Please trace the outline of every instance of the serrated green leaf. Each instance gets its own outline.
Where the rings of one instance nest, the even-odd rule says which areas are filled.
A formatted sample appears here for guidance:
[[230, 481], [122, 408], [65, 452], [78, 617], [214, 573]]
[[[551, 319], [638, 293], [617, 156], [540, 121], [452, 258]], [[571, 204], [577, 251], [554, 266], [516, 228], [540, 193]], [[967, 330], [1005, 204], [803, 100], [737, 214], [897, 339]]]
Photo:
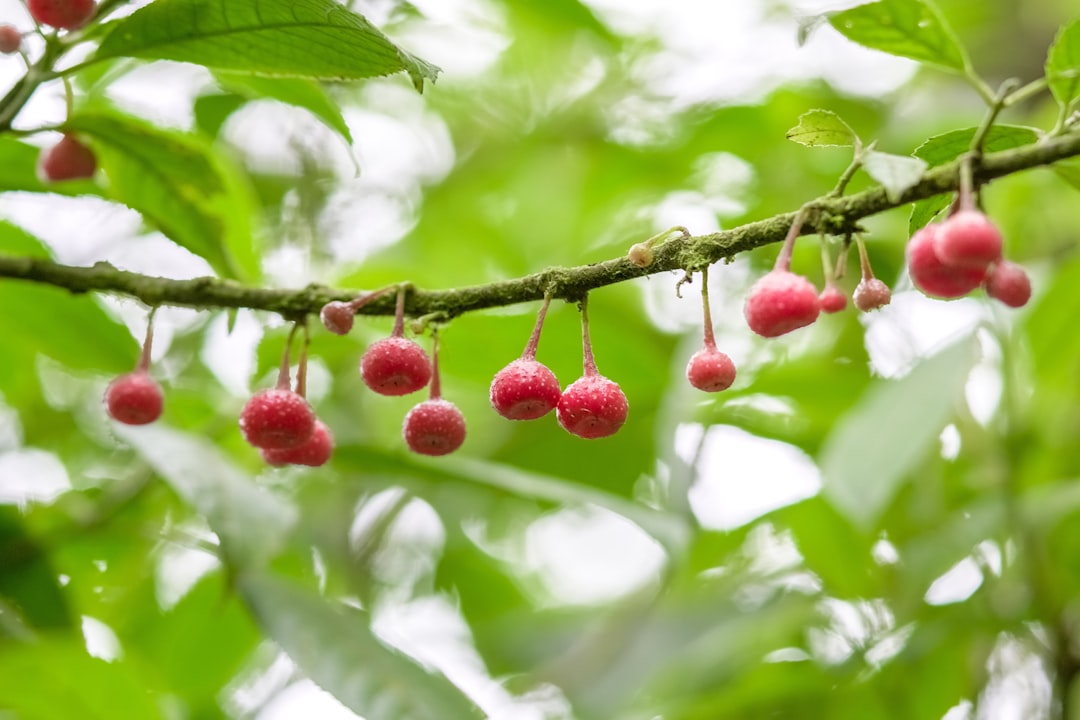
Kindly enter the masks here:
[[349, 708], [370, 720], [434, 720], [479, 718], [482, 714], [463, 693], [440, 673], [427, 672], [409, 658], [383, 645], [370, 630], [370, 617], [364, 612], [319, 596], [283, 580], [264, 574], [247, 574], [240, 579], [240, 588], [262, 629], [278, 643], [310, 678]]
[[[916, 157], [926, 162], [928, 167], [936, 167], [956, 159], [968, 151], [978, 128], [971, 127], [956, 130], [932, 137], [923, 142], [913, 153]], [[1039, 130], [1027, 126], [993, 125], [987, 134], [983, 144], [983, 152], [997, 152], [1017, 148], [1037, 142], [1041, 135]], [[950, 195], [938, 195], [915, 202], [909, 221], [909, 234], [913, 234], [928, 223], [950, 204]]]
[[800, 115], [798, 124], [786, 132], [786, 138], [795, 142], [809, 147], [832, 146], [854, 146], [858, 141], [858, 137], [851, 127], [836, 114], [828, 110], [814, 109]]
[[352, 143], [352, 136], [339, 107], [327, 94], [325, 88], [315, 81], [302, 78], [273, 78], [233, 72], [218, 71], [213, 74], [225, 90], [250, 99], [268, 98], [308, 110], [325, 124], [344, 138], [347, 143]]
[[94, 58], [101, 59], [122, 56], [196, 63], [212, 68], [278, 76], [302, 77], [329, 80], [361, 79], [407, 71], [418, 91], [423, 91], [424, 80], [435, 81], [438, 69], [395, 46], [372, 23], [333, 0], [157, 0], [115, 24], [111, 32], [103, 39]]
[[974, 361], [973, 343], [966, 339], [921, 362], [907, 375], [899, 380], [881, 380], [873, 384], [838, 424], [825, 443], [820, 457], [825, 497], [857, 526], [865, 530], [872, 528], [907, 476], [937, 442], [938, 437], [953, 411]]
[[1051, 91], [1061, 106], [1067, 111], [1080, 97], [1080, 19], [1077, 19], [1062, 29], [1049, 49], [1045, 69], [1047, 80]]
[[204, 438], [174, 430], [160, 423], [141, 427], [114, 425], [115, 432], [126, 442], [163, 477], [184, 500], [206, 518], [211, 528], [221, 539], [223, 548], [230, 562], [239, 568], [258, 565], [273, 557], [282, 546], [296, 521], [296, 508], [278, 495], [274, 495], [251, 482], [216, 446]]
[[952, 30], [937, 10], [928, 3], [921, 0], [881, 0], [830, 15], [829, 19], [834, 28], [851, 40], [867, 47], [922, 62], [927, 62], [962, 72], [969, 65], [966, 53]]
[[199, 137], [189, 134], [161, 129], [145, 121], [117, 113], [94, 110], [72, 116], [65, 126], [95, 139], [94, 148], [109, 180], [109, 196], [138, 211], [173, 241], [205, 259], [223, 276], [251, 280], [259, 277], [259, 264], [252, 242], [251, 218], [254, 204], [240, 174]]
[[871, 177], [882, 185], [890, 201], [898, 202], [905, 192], [919, 182], [928, 166], [924, 160], [907, 156], [902, 156], [870, 150], [863, 155], [863, 168]]

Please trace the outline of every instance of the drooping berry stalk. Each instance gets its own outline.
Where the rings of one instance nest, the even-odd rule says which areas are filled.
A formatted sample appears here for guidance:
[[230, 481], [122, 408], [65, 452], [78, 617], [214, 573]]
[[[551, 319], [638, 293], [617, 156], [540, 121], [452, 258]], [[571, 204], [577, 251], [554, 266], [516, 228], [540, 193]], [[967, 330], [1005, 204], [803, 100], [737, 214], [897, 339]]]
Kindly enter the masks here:
[[111, 382], [105, 393], [105, 402], [109, 415], [119, 422], [131, 425], [142, 425], [150, 423], [158, 419], [163, 411], [163, 393], [160, 386], [149, 374], [150, 359], [153, 334], [153, 324], [156, 308], [152, 308], [148, 318], [146, 336], [134, 371], [118, 377]]
[[861, 237], [856, 237], [860, 257], [861, 279], [853, 295], [854, 304], [861, 312], [868, 312], [887, 305], [891, 302], [891, 292], [888, 286], [874, 275], [864, 241]]
[[397, 396], [408, 394], [419, 390], [427, 385], [432, 375], [431, 360], [421, 346], [404, 336], [404, 315], [405, 295], [408, 285], [403, 283], [398, 288], [394, 327], [391, 336], [378, 341], [370, 346], [361, 357], [360, 370], [362, 378], [367, 386], [379, 394]]
[[490, 386], [489, 398], [492, 406], [501, 416], [511, 420], [531, 420], [540, 418], [555, 408], [561, 395], [560, 385], [558, 380], [550, 369], [535, 359], [539, 339], [552, 296], [546, 294], [531, 335], [521, 357], [511, 362], [495, 375]]
[[590, 336], [588, 314], [588, 295], [584, 295], [580, 303], [583, 351], [583, 373], [585, 377], [599, 376], [592, 348]]
[[687, 379], [693, 387], [709, 392], [716, 392], [729, 388], [734, 381], [736, 373], [736, 368], [730, 357], [717, 349], [712, 325], [711, 312], [708, 290], [708, 269], [704, 268], [701, 272], [703, 316], [704, 326], [704, 346], [690, 358], [686, 370]]
[[445, 455], [455, 451], [463, 444], [466, 436], [466, 427], [464, 417], [455, 404], [442, 398], [439, 364], [438, 330], [433, 332], [432, 362], [432, 375], [429, 399], [417, 405], [410, 410], [403, 421], [402, 432], [407, 445], [414, 452], [421, 454], [435, 456]]
[[385, 288], [360, 295], [350, 301], [332, 301], [323, 306], [320, 312], [320, 318], [326, 328], [335, 334], [344, 335], [348, 333], [353, 326], [356, 312], [365, 305], [389, 292], [399, 286], [390, 286]]
[[572, 434], [589, 439], [602, 438], [616, 433], [624, 423], [628, 414], [628, 400], [618, 384], [599, 374], [592, 351], [588, 321], [587, 307], [588, 295], [581, 300], [583, 351], [583, 375], [562, 392], [556, 410], [557, 420], [562, 427]]
[[545, 294], [545, 296], [537, 316], [535, 324], [529, 339], [521, 357], [524, 359], [535, 360], [539, 340], [550, 304], [551, 298], [551, 294]]
[[274, 388], [257, 392], [247, 402], [241, 412], [239, 424], [245, 439], [254, 446], [261, 449], [290, 449], [300, 447], [310, 439], [315, 429], [316, 418], [312, 408], [300, 394], [292, 390], [290, 384], [290, 370], [291, 348], [299, 324], [294, 324], [288, 336], [279, 370], [277, 382]]

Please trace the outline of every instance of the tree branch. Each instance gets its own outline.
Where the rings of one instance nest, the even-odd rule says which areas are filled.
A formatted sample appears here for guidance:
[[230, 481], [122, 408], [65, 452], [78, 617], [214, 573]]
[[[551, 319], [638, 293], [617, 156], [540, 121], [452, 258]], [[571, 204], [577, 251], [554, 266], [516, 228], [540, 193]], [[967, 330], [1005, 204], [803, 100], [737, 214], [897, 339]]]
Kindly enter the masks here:
[[[646, 268], [637, 267], [624, 256], [591, 265], [553, 268], [514, 279], [450, 290], [412, 290], [407, 300], [406, 311], [412, 317], [439, 313], [448, 319], [468, 312], [544, 299], [546, 292], [554, 298], [576, 301], [590, 290], [643, 276], [676, 270], [698, 270], [746, 251], [783, 240], [797, 213], [790, 212], [721, 232], [692, 237], [677, 236], [655, 248], [653, 262]], [[89, 267], [66, 266], [46, 259], [0, 255], [0, 276], [54, 285], [75, 292], [107, 292], [136, 298], [151, 306], [172, 305], [201, 309], [244, 308], [276, 312], [291, 320], [317, 313], [327, 301], [352, 299], [358, 293], [316, 285], [299, 290], [260, 288], [212, 277], [173, 280], [120, 270], [105, 262]], [[874, 188], [846, 197], [821, 197], [807, 204], [812, 211], [803, 233], [824, 231], [839, 235], [854, 229], [863, 218], [958, 188], [960, 160], [929, 170], [920, 181], [896, 201], [890, 201], [882, 188]], [[984, 156], [975, 171], [975, 180], [982, 182], [1080, 155], [1080, 131], [1051, 138], [1036, 144]], [[377, 298], [358, 312], [367, 315], [389, 315], [394, 313], [394, 297]]]

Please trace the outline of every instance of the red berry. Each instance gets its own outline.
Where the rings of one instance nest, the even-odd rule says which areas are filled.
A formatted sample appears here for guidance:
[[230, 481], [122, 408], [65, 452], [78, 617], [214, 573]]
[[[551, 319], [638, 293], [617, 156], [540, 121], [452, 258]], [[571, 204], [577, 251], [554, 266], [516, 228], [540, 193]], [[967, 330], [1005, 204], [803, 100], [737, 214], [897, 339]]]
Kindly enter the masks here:
[[878, 309], [890, 303], [891, 299], [891, 292], [888, 286], [878, 278], [863, 278], [857, 287], [853, 295], [853, 300], [857, 309], [863, 312], [867, 312]]
[[765, 337], [776, 337], [813, 323], [817, 319], [820, 309], [817, 291], [806, 278], [785, 270], [773, 270], [758, 280], [751, 289], [744, 308], [744, 313], [749, 326], [754, 332]]
[[818, 301], [821, 312], [830, 313], [837, 313], [843, 311], [847, 305], [847, 299], [843, 292], [834, 285], [829, 285], [818, 295]]
[[269, 464], [278, 467], [291, 464], [319, 467], [328, 462], [334, 447], [334, 439], [327, 426], [320, 420], [316, 419], [312, 434], [307, 440], [297, 447], [288, 449], [261, 449], [260, 452], [264, 460]]
[[915, 233], [908, 243], [906, 251], [908, 268], [913, 284], [925, 294], [942, 298], [957, 298], [966, 295], [979, 286], [985, 277], [985, 268], [957, 268], [944, 265], [939, 259], [935, 250], [936, 238], [941, 228], [940, 224], [931, 224], [924, 227]]
[[111, 382], [106, 391], [105, 400], [109, 415], [119, 422], [130, 425], [143, 425], [153, 422], [161, 415], [163, 408], [163, 394], [159, 385], [145, 371], [137, 371], [117, 377]]
[[530, 420], [542, 417], [555, 408], [561, 396], [560, 384], [551, 370], [536, 360], [525, 358], [519, 358], [509, 364], [497, 373], [492, 382], [490, 389], [490, 400], [493, 407], [503, 417], [513, 420]]
[[979, 269], [985, 269], [988, 265], [1001, 259], [1002, 253], [1002, 236], [991, 220], [979, 210], [961, 210], [951, 216], [940, 225], [934, 244], [934, 248], [939, 260], [946, 266]]
[[291, 390], [274, 388], [257, 392], [244, 406], [240, 418], [240, 427], [247, 441], [255, 447], [266, 449], [282, 449], [295, 448], [306, 442], [313, 434], [315, 423], [315, 415], [305, 399]]
[[724, 390], [731, 386], [736, 376], [736, 367], [728, 355], [713, 347], [706, 346], [693, 355], [689, 360], [686, 370], [687, 379], [693, 387], [708, 392], [716, 392]]
[[408, 447], [415, 453], [434, 456], [446, 455], [456, 450], [463, 444], [466, 434], [465, 420], [460, 410], [451, 402], [438, 398], [433, 398], [414, 406], [405, 417], [403, 424], [403, 434]]
[[83, 25], [93, 14], [95, 7], [94, 0], [28, 0], [27, 5], [29, 11], [34, 20], [39, 23], [62, 29], [74, 29]]
[[380, 394], [392, 396], [400, 396], [420, 390], [429, 383], [432, 373], [431, 362], [427, 354], [420, 345], [404, 337], [392, 336], [372, 344], [362, 356], [360, 369], [363, 380], [371, 389]]
[[96, 158], [92, 150], [71, 135], [65, 135], [58, 143], [43, 153], [40, 164], [39, 173], [43, 181], [48, 182], [76, 179], [92, 178], [96, 169]]
[[8, 24], [2, 24], [0, 27], [0, 53], [7, 54], [14, 54], [20, 49], [22, 42], [22, 35], [16, 27]]
[[349, 302], [333, 301], [323, 306], [320, 313], [320, 318], [325, 327], [330, 331], [336, 334], [343, 335], [348, 334], [354, 323], [355, 312]]
[[618, 384], [599, 374], [586, 374], [567, 387], [561, 396], [557, 406], [557, 420], [562, 427], [572, 434], [588, 439], [592, 439], [610, 436], [619, 430], [626, 420], [628, 413], [628, 400]]
[[1022, 267], [1007, 260], [1003, 260], [991, 267], [984, 284], [988, 295], [1011, 307], [1018, 308], [1026, 304], [1031, 296], [1031, 285], [1029, 277]]

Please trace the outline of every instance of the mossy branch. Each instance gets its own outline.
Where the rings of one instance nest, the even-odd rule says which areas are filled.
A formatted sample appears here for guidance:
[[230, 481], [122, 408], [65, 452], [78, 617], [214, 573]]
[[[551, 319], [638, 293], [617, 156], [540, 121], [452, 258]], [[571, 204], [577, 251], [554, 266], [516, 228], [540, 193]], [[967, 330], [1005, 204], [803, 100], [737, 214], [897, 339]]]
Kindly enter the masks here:
[[[685, 237], [677, 235], [655, 248], [652, 263], [643, 269], [623, 256], [594, 264], [575, 267], [554, 267], [524, 277], [450, 290], [412, 290], [407, 298], [406, 311], [412, 317], [436, 314], [448, 319], [468, 312], [544, 299], [545, 294], [573, 302], [594, 289], [648, 275], [678, 270], [696, 271], [737, 254], [783, 240], [797, 213], [789, 212], [721, 232]], [[75, 292], [107, 292], [136, 298], [150, 306], [171, 305], [201, 309], [246, 308], [278, 313], [291, 320], [317, 313], [327, 301], [352, 299], [358, 292], [314, 285], [298, 290], [251, 287], [214, 277], [174, 280], [124, 271], [102, 262], [89, 267], [66, 266], [46, 259], [0, 255], [0, 276], [54, 285]], [[840, 235], [853, 230], [861, 219], [922, 199], [956, 190], [960, 182], [960, 160], [927, 171], [922, 180], [893, 202], [880, 187], [844, 197], [823, 196], [805, 205], [810, 211], [803, 233], [827, 232]], [[1080, 131], [1045, 139], [1040, 143], [984, 156], [974, 172], [978, 183], [1080, 155]], [[360, 315], [392, 315], [395, 298], [386, 296], [363, 306]]]

